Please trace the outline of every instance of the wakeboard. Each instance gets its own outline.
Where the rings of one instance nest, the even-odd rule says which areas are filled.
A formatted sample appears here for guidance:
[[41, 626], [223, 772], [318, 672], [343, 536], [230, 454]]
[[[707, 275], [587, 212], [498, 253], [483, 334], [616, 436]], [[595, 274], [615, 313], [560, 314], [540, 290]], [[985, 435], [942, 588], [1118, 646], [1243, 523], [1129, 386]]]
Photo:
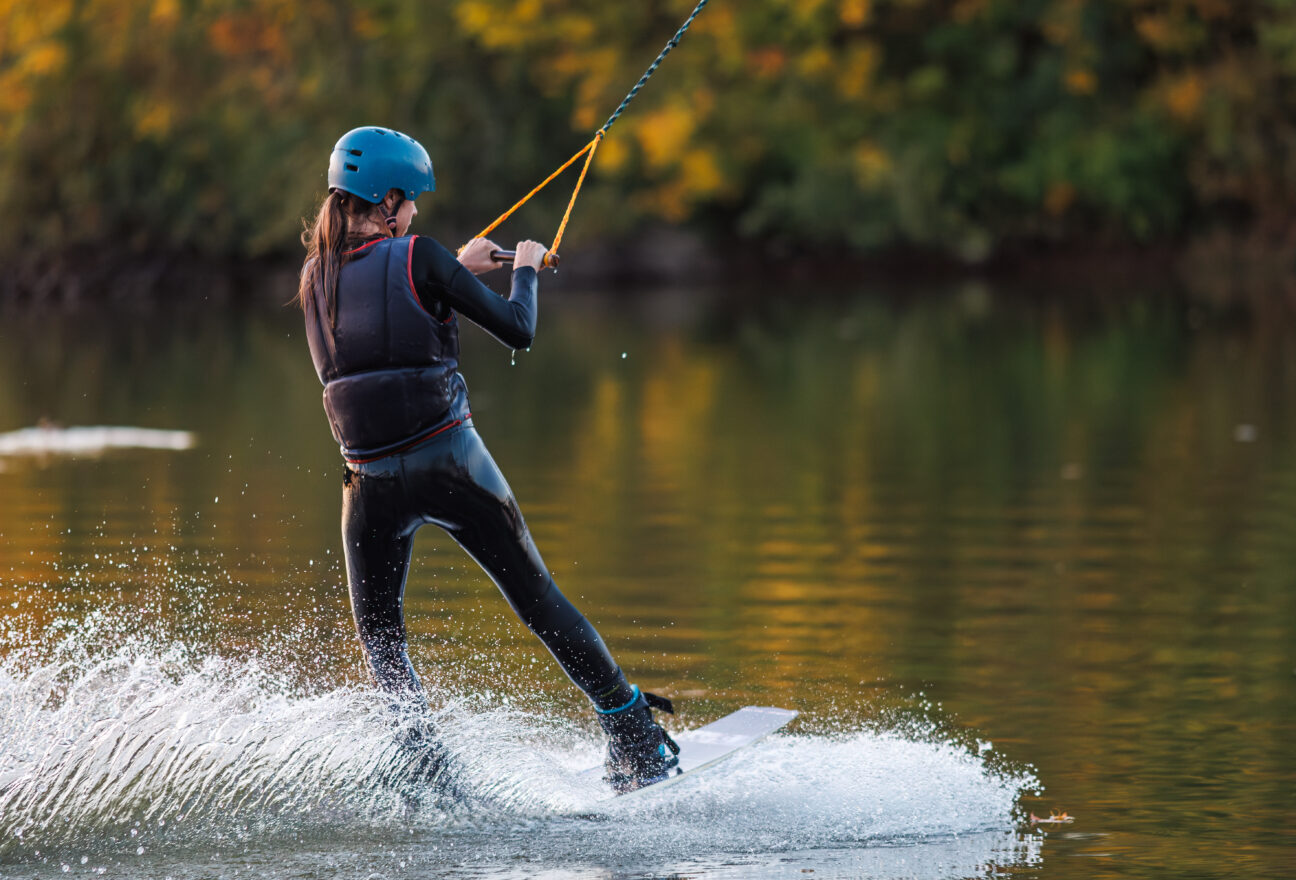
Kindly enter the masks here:
[[[672, 735], [680, 747], [679, 764], [666, 779], [622, 795], [627, 798], [649, 790], [657, 790], [713, 765], [784, 727], [800, 713], [796, 711], [770, 707], [747, 706], [705, 726]], [[601, 778], [604, 769], [601, 765], [580, 772], [582, 777]]]

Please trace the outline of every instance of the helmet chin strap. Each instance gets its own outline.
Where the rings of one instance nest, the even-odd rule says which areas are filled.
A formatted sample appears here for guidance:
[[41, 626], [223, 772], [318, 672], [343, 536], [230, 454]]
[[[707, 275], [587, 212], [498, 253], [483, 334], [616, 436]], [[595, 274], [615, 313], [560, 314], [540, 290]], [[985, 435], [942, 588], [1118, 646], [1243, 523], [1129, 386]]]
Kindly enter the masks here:
[[386, 226], [391, 237], [395, 237], [398, 224], [397, 216], [399, 212], [401, 198], [394, 206], [395, 210], [389, 213], [389, 209], [385, 206], [385, 201], [384, 199], [382, 212]]

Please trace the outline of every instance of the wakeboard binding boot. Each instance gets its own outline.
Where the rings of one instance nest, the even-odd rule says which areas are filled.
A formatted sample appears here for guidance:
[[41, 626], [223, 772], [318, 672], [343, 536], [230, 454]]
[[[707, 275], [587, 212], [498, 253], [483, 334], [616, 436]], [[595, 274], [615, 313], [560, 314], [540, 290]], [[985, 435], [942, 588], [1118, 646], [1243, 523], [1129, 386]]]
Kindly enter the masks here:
[[395, 747], [385, 773], [388, 783], [403, 795], [407, 807], [418, 807], [431, 799], [439, 803], [458, 803], [466, 799], [456, 779], [458, 770], [451, 753], [440, 737], [435, 724], [424, 706], [421, 711], [406, 709], [396, 718]]
[[641, 692], [636, 684], [633, 688], [633, 698], [623, 706], [609, 710], [597, 710], [599, 723], [609, 739], [604, 779], [617, 794], [624, 794], [666, 779], [678, 768], [680, 747], [653, 718], [652, 709], [657, 709], [673, 715], [673, 705], [670, 700], [650, 693]]

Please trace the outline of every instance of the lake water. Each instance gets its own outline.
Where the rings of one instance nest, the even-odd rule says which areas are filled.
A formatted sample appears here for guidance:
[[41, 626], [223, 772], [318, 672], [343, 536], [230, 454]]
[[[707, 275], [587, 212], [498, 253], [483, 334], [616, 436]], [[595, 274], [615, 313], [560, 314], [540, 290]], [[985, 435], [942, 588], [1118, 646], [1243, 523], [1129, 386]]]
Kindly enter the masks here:
[[[467, 804], [411, 796], [395, 783], [389, 718], [366, 686], [346, 600], [338, 537], [341, 464], [325, 422], [297, 313], [274, 304], [236, 307], [197, 288], [155, 308], [104, 306], [73, 314], [0, 313], [0, 432], [38, 424], [136, 426], [193, 432], [193, 449], [0, 455], [0, 877], [932, 878], [1279, 877], [1296, 875], [1296, 338], [1289, 314], [1268, 315], [1144, 291], [1013, 292], [979, 284], [898, 292], [876, 283], [814, 294], [791, 282], [754, 304], [743, 289], [573, 292], [545, 280], [538, 343], [516, 356], [465, 323], [463, 361], [478, 429], [509, 478], [548, 565], [640, 685], [676, 696], [675, 729], [703, 724], [749, 703], [800, 709], [789, 730], [694, 780], [623, 802], [575, 776], [601, 749], [589, 709], [475, 566], [440, 532], [420, 531], [406, 599], [412, 655], [461, 767]], [[1075, 821], [1043, 830], [1028, 818], [1056, 811]]]

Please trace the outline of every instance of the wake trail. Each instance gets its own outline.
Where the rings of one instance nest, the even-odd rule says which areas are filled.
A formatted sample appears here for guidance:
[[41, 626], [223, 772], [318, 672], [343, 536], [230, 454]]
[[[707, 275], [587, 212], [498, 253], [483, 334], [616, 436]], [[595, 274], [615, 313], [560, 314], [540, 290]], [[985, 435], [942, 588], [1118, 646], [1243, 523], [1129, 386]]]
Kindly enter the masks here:
[[488, 703], [482, 696], [433, 694], [435, 741], [450, 757], [453, 798], [421, 782], [419, 748], [410, 748], [408, 724], [373, 690], [347, 686], [310, 694], [256, 657], [199, 656], [185, 645], [141, 637], [103, 637], [113, 630], [90, 619], [44, 632], [44, 645], [0, 653], [0, 864], [63, 852], [111, 853], [193, 849], [235, 841], [338, 840], [481, 839], [481, 853], [517, 836], [553, 853], [616, 852], [648, 858], [867, 846], [1012, 829], [1018, 794], [1039, 784], [1030, 772], [992, 769], [983, 756], [960, 745], [897, 730], [849, 730], [826, 736], [778, 734], [679, 784], [623, 800], [578, 772], [600, 762], [602, 745], [593, 725]]

